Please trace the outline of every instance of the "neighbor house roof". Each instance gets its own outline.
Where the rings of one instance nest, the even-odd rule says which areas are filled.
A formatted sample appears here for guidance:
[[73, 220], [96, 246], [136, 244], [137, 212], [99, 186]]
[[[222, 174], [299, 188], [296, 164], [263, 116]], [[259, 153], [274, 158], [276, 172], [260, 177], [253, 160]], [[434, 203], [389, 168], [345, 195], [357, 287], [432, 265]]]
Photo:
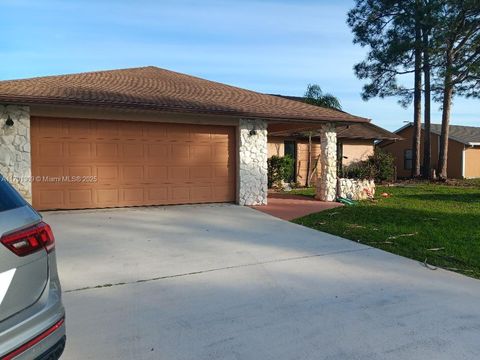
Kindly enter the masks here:
[[[449, 132], [449, 139], [459, 142], [466, 145], [480, 145], [480, 127], [466, 126], [454, 125], [450, 125]], [[431, 132], [436, 135], [441, 136], [441, 124], [431, 124]], [[394, 132], [399, 133], [403, 130], [414, 125], [411, 122]], [[426, 125], [422, 124], [422, 128], [424, 129]]]
[[200, 113], [283, 120], [356, 122], [366, 122], [366, 119], [336, 110], [321, 108], [303, 103], [251, 91], [155, 67], [147, 67], [94, 72], [16, 80], [0, 81], [0, 103], [70, 105], [119, 107], [187, 113]]
[[[449, 138], [458, 142], [468, 145], [480, 145], [480, 127], [450, 125], [449, 134]], [[431, 124], [431, 132], [436, 134], [440, 136], [441, 134], [441, 124]]]

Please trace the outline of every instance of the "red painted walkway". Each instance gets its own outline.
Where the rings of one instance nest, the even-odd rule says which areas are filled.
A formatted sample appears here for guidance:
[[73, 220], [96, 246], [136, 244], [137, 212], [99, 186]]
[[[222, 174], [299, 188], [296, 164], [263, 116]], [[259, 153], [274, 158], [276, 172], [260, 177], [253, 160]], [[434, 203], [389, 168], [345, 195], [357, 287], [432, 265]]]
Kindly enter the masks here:
[[258, 206], [252, 206], [252, 208], [279, 218], [286, 220], [290, 220], [311, 214], [338, 207], [344, 205], [334, 202], [322, 202], [308, 197], [297, 195], [280, 194], [274, 193], [268, 193], [268, 205]]

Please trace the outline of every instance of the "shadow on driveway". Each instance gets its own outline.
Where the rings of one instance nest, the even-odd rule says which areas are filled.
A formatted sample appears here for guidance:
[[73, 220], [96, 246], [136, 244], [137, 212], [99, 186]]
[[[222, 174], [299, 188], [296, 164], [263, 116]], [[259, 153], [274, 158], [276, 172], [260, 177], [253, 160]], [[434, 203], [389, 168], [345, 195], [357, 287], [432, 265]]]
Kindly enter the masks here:
[[231, 205], [208, 205], [44, 213], [56, 233], [60, 275], [64, 285], [69, 337], [64, 359], [313, 359], [474, 359], [480, 356], [478, 337], [480, 329], [480, 281], [442, 270], [430, 271], [413, 261], [343, 239], [274, 218], [248, 208]]

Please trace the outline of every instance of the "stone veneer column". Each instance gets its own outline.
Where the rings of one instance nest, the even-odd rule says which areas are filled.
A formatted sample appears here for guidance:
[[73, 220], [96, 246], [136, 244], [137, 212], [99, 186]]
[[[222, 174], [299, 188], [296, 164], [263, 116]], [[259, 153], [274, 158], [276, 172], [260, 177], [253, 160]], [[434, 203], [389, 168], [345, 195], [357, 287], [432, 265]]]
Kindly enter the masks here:
[[[30, 111], [28, 106], [5, 105], [0, 105], [0, 172], [22, 195], [25, 199], [31, 203], [32, 198], [31, 175], [31, 153], [30, 130]], [[7, 126], [6, 123], [8, 116], [14, 121], [13, 126]]]
[[252, 120], [240, 119], [239, 123], [238, 140], [238, 168], [238, 197], [239, 205], [267, 205], [268, 184], [267, 163], [267, 123], [263, 120]]
[[335, 125], [332, 123], [323, 124], [320, 130], [321, 154], [320, 163], [321, 161], [321, 173], [317, 181], [316, 190], [316, 199], [323, 201], [335, 201], [337, 193], [337, 135]]

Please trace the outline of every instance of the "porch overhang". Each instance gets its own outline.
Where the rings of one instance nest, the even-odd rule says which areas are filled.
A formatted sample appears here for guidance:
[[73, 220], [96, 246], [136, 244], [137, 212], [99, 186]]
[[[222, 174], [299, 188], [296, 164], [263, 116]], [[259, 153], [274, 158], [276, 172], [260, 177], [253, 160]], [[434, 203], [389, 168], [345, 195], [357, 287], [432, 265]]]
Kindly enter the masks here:
[[[344, 139], [370, 140], [374, 141], [389, 140], [393, 141], [402, 140], [402, 137], [377, 126], [369, 122], [359, 123], [350, 123], [333, 121], [326, 123], [331, 123], [335, 128], [337, 132], [337, 139]], [[278, 136], [303, 139], [308, 137], [309, 132], [314, 139], [320, 139], [320, 129], [324, 123], [309, 124], [305, 123], [301, 124], [283, 123], [268, 123], [268, 132], [269, 136]]]

